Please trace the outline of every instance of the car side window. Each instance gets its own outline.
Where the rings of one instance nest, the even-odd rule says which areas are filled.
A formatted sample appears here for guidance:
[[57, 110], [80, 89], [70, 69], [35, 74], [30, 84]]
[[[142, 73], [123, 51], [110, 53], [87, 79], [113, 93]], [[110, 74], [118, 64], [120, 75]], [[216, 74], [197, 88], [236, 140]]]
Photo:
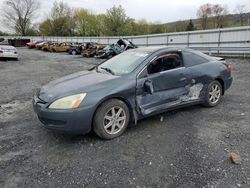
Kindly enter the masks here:
[[201, 56], [200, 56], [197, 54], [187, 51], [183, 51], [182, 53], [185, 66], [188, 67], [197, 65], [208, 62], [208, 61], [210, 61], [205, 58]]
[[149, 64], [147, 68], [148, 74], [152, 74], [161, 72], [173, 69], [178, 68], [183, 66], [181, 55], [179, 52], [170, 52], [163, 55], [162, 55], [154, 60], [154, 61]]

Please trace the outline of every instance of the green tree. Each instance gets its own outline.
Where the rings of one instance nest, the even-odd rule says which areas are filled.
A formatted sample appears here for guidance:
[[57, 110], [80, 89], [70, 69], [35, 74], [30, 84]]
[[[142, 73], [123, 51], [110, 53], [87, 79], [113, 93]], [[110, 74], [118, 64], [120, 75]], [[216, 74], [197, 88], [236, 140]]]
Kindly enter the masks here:
[[44, 21], [39, 25], [39, 30], [42, 35], [49, 36], [53, 35], [53, 31], [51, 30], [53, 30], [52, 21], [49, 19], [48, 19]]
[[150, 24], [150, 34], [153, 34], [164, 33], [166, 29], [165, 26], [165, 25], [157, 23], [153, 23], [155, 24]]
[[134, 34], [137, 35], [141, 35], [150, 34], [150, 24], [144, 19], [143, 19], [136, 21], [134, 24]]
[[41, 34], [45, 35], [60, 36], [70, 36], [74, 34], [75, 28], [75, 22], [73, 19], [73, 13], [71, 8], [66, 4], [63, 1], [59, 2], [55, 1], [50, 14], [49, 18], [42, 23], [40, 25], [40, 30]]
[[97, 16], [91, 13], [87, 10], [83, 9], [80, 9], [75, 11], [75, 17], [74, 15], [76, 22], [76, 33], [81, 36], [95, 36], [99, 35], [98, 28], [98, 23]]
[[39, 35], [39, 31], [34, 27], [30, 28], [29, 28], [26, 33], [28, 37], [29, 36], [38, 36]]
[[108, 30], [108, 34], [111, 35], [116, 36], [121, 35], [122, 32], [127, 21], [127, 17], [125, 11], [120, 4], [118, 7], [114, 6], [111, 8], [107, 10], [106, 17], [106, 22], [105, 20]]
[[106, 24], [107, 17], [106, 14], [100, 14], [96, 16], [97, 20], [97, 30], [98, 36], [103, 36], [108, 35], [109, 31], [108, 33], [108, 28]]
[[195, 30], [195, 28], [192, 20], [191, 18], [186, 28], [186, 31], [191, 31]]
[[0, 36], [7, 36], [11, 34], [4, 32], [0, 31]]
[[134, 32], [134, 23], [135, 23], [134, 19], [128, 18], [127, 18], [123, 26], [119, 28], [119, 29], [118, 31], [119, 35], [127, 36], [136, 34]]

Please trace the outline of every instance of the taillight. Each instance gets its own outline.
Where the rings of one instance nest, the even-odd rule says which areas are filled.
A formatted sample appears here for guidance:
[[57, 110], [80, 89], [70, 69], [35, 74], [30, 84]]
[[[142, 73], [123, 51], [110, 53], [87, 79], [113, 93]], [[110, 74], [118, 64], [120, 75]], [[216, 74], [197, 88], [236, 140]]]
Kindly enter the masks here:
[[229, 65], [227, 65], [227, 72], [231, 72], [232, 71], [232, 67], [229, 63]]
[[229, 64], [224, 63], [225, 67], [226, 65], [227, 71], [227, 72], [231, 73], [232, 69], [232, 66]]

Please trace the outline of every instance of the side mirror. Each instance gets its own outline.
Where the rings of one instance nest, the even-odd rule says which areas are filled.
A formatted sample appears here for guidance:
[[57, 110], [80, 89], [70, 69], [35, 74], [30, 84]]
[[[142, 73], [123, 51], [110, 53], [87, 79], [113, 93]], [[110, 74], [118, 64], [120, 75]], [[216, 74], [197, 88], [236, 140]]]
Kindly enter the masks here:
[[153, 83], [151, 80], [146, 80], [144, 84], [144, 86], [147, 92], [151, 94], [151, 96], [154, 92]]

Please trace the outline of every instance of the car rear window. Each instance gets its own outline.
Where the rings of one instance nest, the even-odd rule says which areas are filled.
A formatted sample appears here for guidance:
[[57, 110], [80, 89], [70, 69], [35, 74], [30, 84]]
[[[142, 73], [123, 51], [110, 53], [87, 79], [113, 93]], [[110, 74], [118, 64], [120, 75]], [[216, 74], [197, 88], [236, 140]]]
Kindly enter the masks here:
[[185, 66], [188, 67], [198, 65], [204, 63], [209, 62], [209, 59], [206, 58], [196, 53], [188, 51], [183, 51], [182, 53]]

